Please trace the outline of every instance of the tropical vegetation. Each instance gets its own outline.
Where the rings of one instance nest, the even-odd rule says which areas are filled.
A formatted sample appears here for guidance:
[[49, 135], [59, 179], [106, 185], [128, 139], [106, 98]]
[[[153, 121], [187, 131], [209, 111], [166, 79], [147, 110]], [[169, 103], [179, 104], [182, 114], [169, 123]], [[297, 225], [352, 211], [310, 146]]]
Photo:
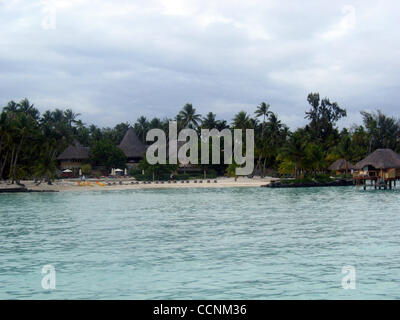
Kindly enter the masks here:
[[[400, 152], [400, 119], [383, 114], [380, 110], [373, 112], [361, 111], [363, 123], [339, 129], [338, 122], [347, 116], [346, 109], [327, 98], [320, 98], [319, 93], [310, 93], [307, 98], [309, 106], [305, 113], [306, 125], [292, 131], [283, 122], [270, 104], [263, 102], [256, 106], [253, 114], [243, 111], [236, 113], [230, 122], [218, 118], [212, 111], [202, 116], [192, 104], [186, 103], [174, 118], [158, 118], [148, 119], [144, 116], [140, 116], [132, 123], [121, 123], [112, 128], [102, 128], [93, 124], [87, 125], [80, 120], [80, 115], [69, 108], [48, 110], [42, 113], [26, 98], [18, 102], [11, 101], [1, 109], [0, 118], [0, 180], [7, 179], [16, 184], [22, 179], [32, 179], [50, 181], [57, 176], [57, 156], [69, 145], [76, 141], [91, 148], [90, 155], [85, 172], [100, 165], [105, 168], [124, 167], [126, 158], [121, 150], [117, 147], [129, 127], [133, 127], [139, 139], [146, 143], [146, 135], [149, 130], [155, 128], [163, 129], [168, 135], [169, 120], [177, 120], [178, 129], [189, 128], [195, 129], [200, 133], [201, 129], [255, 129], [255, 174], [263, 176], [276, 174], [298, 178], [306, 176], [320, 176], [333, 161], [343, 158], [356, 162], [378, 148], [389, 148]], [[158, 175], [167, 175], [176, 168], [169, 167], [161, 168], [157, 166], [151, 167], [144, 158], [139, 169], [148, 171], [153, 178]], [[232, 176], [235, 165], [198, 165], [204, 173], [211, 171]]]

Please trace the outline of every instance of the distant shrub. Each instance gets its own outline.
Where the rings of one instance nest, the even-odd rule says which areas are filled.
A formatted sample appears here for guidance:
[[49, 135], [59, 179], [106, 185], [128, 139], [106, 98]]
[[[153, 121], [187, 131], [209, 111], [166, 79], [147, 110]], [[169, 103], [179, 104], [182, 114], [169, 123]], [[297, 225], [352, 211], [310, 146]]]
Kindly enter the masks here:
[[142, 174], [142, 170], [135, 168], [131, 168], [128, 173], [130, 175], [128, 176], [132, 176], [141, 175]]
[[302, 178], [292, 179], [287, 179], [281, 180], [281, 183], [284, 184], [299, 184], [313, 182], [313, 178], [310, 176], [306, 176]]
[[84, 164], [83, 166], [82, 164], [81, 170], [84, 175], [90, 175], [92, 170], [92, 166], [89, 164]]
[[329, 182], [333, 180], [331, 179], [329, 174], [317, 174], [315, 180], [318, 182]]
[[[153, 179], [153, 174], [151, 173], [145, 173], [144, 175], [140, 173], [141, 174], [136, 174], [132, 176], [138, 181], [152, 181]], [[155, 174], [154, 176], [154, 180], [157, 181], [165, 181], [170, 180], [170, 174], [164, 173], [160, 173], [162, 174]]]
[[145, 175], [139, 174], [134, 175], [132, 176], [136, 179], [134, 180], [141, 181], [149, 181], [153, 180], [153, 176], [150, 174], [143, 174]]
[[190, 179], [190, 175], [188, 174], [179, 174], [173, 177], [177, 180], [188, 180]]

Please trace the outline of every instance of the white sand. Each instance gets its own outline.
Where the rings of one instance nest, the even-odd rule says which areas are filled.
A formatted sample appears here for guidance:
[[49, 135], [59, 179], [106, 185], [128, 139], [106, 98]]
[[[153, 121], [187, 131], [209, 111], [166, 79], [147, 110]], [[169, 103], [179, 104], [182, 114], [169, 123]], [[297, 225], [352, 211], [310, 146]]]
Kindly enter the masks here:
[[[50, 185], [43, 183], [38, 186], [35, 185], [33, 181], [21, 181], [29, 190], [46, 191], [83, 191], [106, 190], [119, 190], [142, 189], [181, 188], [212, 188], [235, 187], [259, 187], [268, 184], [273, 179], [269, 177], [262, 178], [256, 177], [250, 179], [246, 177], [239, 177], [236, 182], [233, 178], [218, 178], [216, 184], [211, 178], [209, 183], [205, 180], [197, 180], [197, 184], [192, 180], [188, 183], [180, 181], [173, 183], [164, 182], [163, 184], [159, 183], [151, 182], [151, 184], [144, 184], [143, 182], [139, 182], [139, 184], [131, 184], [131, 182], [136, 182], [132, 179], [102, 179], [98, 180], [94, 179], [88, 179], [92, 186], [78, 186], [79, 179], [69, 179], [57, 180]], [[16, 187], [16, 185], [5, 185], [3, 182], [0, 187]], [[106, 186], [100, 186], [96, 184], [96, 181], [107, 184]], [[112, 183], [109, 187], [108, 183]], [[120, 185], [120, 180], [123, 184]]]

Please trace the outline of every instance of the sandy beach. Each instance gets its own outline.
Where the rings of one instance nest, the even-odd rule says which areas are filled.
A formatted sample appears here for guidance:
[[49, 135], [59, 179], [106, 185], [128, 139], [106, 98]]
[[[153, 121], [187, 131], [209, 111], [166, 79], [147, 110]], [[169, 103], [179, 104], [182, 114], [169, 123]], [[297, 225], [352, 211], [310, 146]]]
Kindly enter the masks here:
[[[158, 182], [137, 182], [132, 179], [127, 179], [123, 178], [119, 179], [88, 179], [85, 186], [79, 185], [79, 179], [64, 179], [55, 181], [52, 185], [50, 185], [43, 183], [38, 186], [37, 187], [33, 181], [21, 181], [29, 190], [46, 192], [47, 191], [56, 191], [60, 192], [71, 191], [89, 191], [120, 190], [143, 189], [155, 189], [178, 188], [215, 188], [238, 187], [258, 187], [270, 183], [273, 178], [267, 177], [263, 178], [255, 177], [251, 179], [246, 177], [239, 177], [236, 182], [233, 178], [227, 178], [223, 177], [216, 179], [207, 179], [196, 180], [182, 181], [171, 182], [165, 181], [164, 183]], [[11, 188], [18, 187], [16, 184], [12, 185], [4, 182], [0, 184], [0, 188]], [[88, 181], [91, 185], [86, 185]]]

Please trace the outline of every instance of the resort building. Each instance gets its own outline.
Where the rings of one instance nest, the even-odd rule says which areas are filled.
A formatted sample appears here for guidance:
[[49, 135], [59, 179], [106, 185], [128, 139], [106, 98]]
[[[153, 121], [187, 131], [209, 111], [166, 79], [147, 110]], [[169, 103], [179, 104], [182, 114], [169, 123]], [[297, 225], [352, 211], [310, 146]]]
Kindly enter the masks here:
[[134, 167], [144, 158], [146, 150], [146, 146], [137, 136], [133, 128], [131, 126], [126, 133], [119, 146], [119, 148], [123, 151], [127, 158], [127, 167], [130, 168]]
[[375, 183], [375, 187], [377, 183], [382, 184], [386, 187], [388, 183], [390, 188], [391, 188], [393, 182], [400, 179], [400, 155], [390, 149], [378, 149], [355, 165], [354, 178], [357, 184], [364, 184], [365, 186], [367, 179]]
[[89, 158], [89, 147], [85, 147], [81, 145], [78, 141], [75, 141], [74, 144], [68, 146], [57, 158], [59, 162], [60, 167], [62, 170], [67, 169], [81, 169], [83, 162]]
[[328, 167], [328, 170], [337, 175], [341, 175], [351, 173], [354, 168], [354, 167], [348, 160], [344, 159], [341, 159], [337, 160], [332, 164]]
[[[127, 131], [119, 146], [118, 147], [123, 151], [127, 158], [127, 167], [130, 168], [134, 167], [139, 162], [144, 158], [146, 150], [146, 145], [142, 143], [135, 133], [132, 127], [127, 130]], [[85, 161], [89, 159], [89, 152], [90, 148], [82, 146], [78, 141], [76, 141], [67, 147], [57, 158], [61, 170], [70, 169], [81, 169], [81, 168]]]

